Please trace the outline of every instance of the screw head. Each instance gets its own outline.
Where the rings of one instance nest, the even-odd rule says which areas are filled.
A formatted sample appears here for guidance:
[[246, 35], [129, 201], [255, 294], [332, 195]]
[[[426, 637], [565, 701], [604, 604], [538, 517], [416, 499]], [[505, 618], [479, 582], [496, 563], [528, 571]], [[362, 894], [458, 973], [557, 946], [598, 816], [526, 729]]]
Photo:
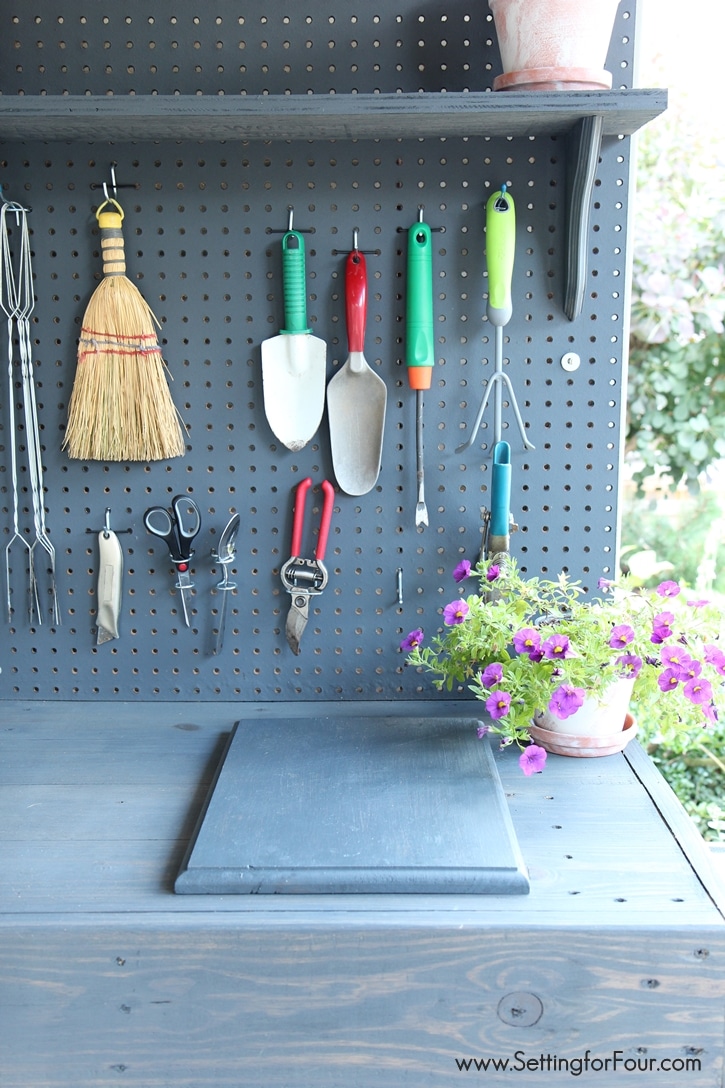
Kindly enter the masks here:
[[563, 369], [568, 372], [573, 372], [577, 370], [581, 363], [580, 356], [574, 352], [567, 352], [561, 357], [560, 364]]

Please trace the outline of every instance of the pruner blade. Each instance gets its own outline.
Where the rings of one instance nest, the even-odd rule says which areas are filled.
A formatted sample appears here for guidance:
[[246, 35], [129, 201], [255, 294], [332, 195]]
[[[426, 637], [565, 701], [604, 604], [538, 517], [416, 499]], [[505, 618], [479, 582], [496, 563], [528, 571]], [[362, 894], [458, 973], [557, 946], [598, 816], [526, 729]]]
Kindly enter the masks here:
[[295, 655], [299, 655], [301, 639], [307, 624], [309, 615], [309, 594], [298, 592], [293, 592], [290, 608], [287, 617], [285, 630], [286, 640]]

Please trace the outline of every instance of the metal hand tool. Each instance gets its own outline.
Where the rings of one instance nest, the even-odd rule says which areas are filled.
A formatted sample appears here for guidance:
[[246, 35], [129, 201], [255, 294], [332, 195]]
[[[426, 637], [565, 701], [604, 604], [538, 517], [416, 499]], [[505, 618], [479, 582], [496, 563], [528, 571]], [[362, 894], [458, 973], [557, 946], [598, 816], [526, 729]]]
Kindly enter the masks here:
[[263, 393], [266, 416], [273, 433], [290, 450], [297, 451], [303, 448], [318, 430], [324, 410], [326, 371], [326, 342], [313, 335], [307, 323], [306, 259], [303, 232], [293, 229], [293, 212], [290, 208], [288, 226], [282, 237], [282, 269], [285, 327], [278, 335], [261, 343]]
[[[13, 345], [14, 323], [19, 311], [8, 238], [6, 215], [11, 206], [4, 201], [0, 214], [2, 251], [0, 257], [0, 305], [7, 320], [7, 408], [9, 424], [10, 461], [11, 468], [13, 532], [5, 548], [6, 601], [8, 622], [12, 623], [12, 602], [10, 554], [14, 545], [19, 544], [27, 550], [27, 567], [30, 592], [32, 592], [32, 572], [31, 544], [19, 530], [18, 477], [15, 414], [15, 391]], [[32, 619], [33, 606], [32, 597], [29, 595], [29, 614]]]
[[[48, 555], [52, 621], [56, 626], [61, 623], [56, 584], [55, 549], [48, 535], [45, 520], [42, 450], [35, 389], [30, 320], [35, 304], [30, 239], [27, 218], [27, 209], [3, 196], [0, 214], [0, 291], [1, 307], [7, 318], [8, 340], [8, 378], [10, 433], [12, 446], [11, 465], [13, 476], [13, 535], [6, 548], [6, 570], [9, 616], [12, 611], [11, 601], [9, 549], [19, 539], [29, 551], [28, 559], [31, 621], [34, 612], [38, 623], [43, 624], [37, 573], [36, 552], [37, 546]], [[34, 524], [34, 540], [32, 545], [19, 533], [17, 496], [17, 459], [15, 447], [15, 419], [16, 403], [13, 373], [13, 322], [17, 329], [21, 379], [21, 393], [30, 489]], [[13, 261], [7, 224], [8, 213], [14, 215], [20, 239], [18, 260]]]
[[423, 221], [423, 208], [419, 207], [418, 221], [408, 230], [407, 265], [406, 333], [406, 360], [410, 387], [416, 391], [416, 471], [418, 491], [415, 522], [416, 526], [429, 525], [424, 489], [423, 394], [431, 386], [432, 370], [435, 361], [433, 327], [432, 240], [430, 226]]
[[348, 255], [345, 268], [345, 307], [349, 350], [347, 360], [327, 385], [327, 406], [333, 467], [339, 488], [350, 495], [365, 495], [376, 485], [381, 465], [387, 394], [386, 384], [367, 363], [364, 353], [364, 342], [367, 311], [367, 276], [365, 256], [358, 248], [356, 229], [353, 233], [353, 249]]
[[185, 495], [178, 495], [172, 499], [170, 510], [160, 506], [151, 507], [145, 513], [143, 519], [147, 531], [165, 541], [168, 548], [170, 557], [176, 568], [178, 579], [174, 586], [180, 590], [185, 625], [191, 627], [186, 596], [194, 589], [190, 577], [190, 560], [193, 556], [192, 543], [201, 528], [201, 519], [199, 510], [193, 499]]
[[291, 596], [291, 604], [287, 618], [285, 631], [288, 644], [296, 655], [300, 653], [300, 642], [309, 618], [309, 597], [321, 594], [328, 582], [328, 573], [323, 563], [334, 504], [334, 486], [326, 479], [321, 485], [324, 496], [318, 537], [313, 560], [301, 557], [305, 505], [307, 493], [313, 481], [308, 477], [297, 486], [294, 507], [291, 555], [280, 571], [282, 583]]
[[214, 558], [222, 567], [222, 580], [218, 582], [216, 588], [221, 594], [221, 604], [214, 652], [215, 656], [220, 653], [223, 645], [226, 621], [227, 603], [227, 594], [236, 590], [236, 583], [229, 579], [228, 568], [235, 558], [236, 554], [236, 541], [240, 525], [240, 514], [234, 513], [222, 532], [216, 551], [212, 553]]
[[528, 438], [510, 378], [503, 372], [503, 330], [512, 317], [511, 283], [513, 270], [515, 243], [515, 206], [505, 184], [490, 197], [486, 205], [486, 244], [489, 286], [487, 306], [488, 321], [494, 326], [494, 343], [495, 357], [494, 374], [488, 382], [483, 399], [468, 439], [456, 449], [457, 454], [471, 447], [476, 438], [491, 392], [494, 391], [494, 443], [501, 442], [502, 428], [503, 386], [508, 390], [510, 401], [525, 449], [535, 448]]

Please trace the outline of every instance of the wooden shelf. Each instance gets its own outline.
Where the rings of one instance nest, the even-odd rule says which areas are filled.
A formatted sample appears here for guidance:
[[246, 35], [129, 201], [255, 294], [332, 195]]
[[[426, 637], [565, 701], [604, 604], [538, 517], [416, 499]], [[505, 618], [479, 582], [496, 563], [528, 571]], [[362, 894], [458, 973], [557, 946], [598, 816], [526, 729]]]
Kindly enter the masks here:
[[0, 96], [0, 139], [62, 141], [70, 140], [107, 141], [209, 140], [375, 139], [462, 137], [517, 137], [567, 133], [587, 116], [602, 116], [602, 135], [630, 135], [667, 109], [667, 91], [658, 89], [617, 91], [420, 93], [340, 95], [238, 96]]

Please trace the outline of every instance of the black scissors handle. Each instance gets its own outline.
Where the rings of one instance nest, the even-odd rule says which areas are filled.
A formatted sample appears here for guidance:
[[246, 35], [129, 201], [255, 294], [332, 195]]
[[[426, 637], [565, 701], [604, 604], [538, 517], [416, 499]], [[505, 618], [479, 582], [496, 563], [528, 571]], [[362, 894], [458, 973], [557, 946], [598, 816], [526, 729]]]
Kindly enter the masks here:
[[192, 543], [201, 528], [201, 519], [198, 507], [189, 496], [180, 495], [173, 498], [170, 511], [160, 506], [152, 507], [145, 512], [143, 519], [146, 530], [165, 541], [173, 562], [184, 562], [192, 556]]
[[171, 505], [173, 517], [175, 521], [178, 538], [179, 551], [181, 558], [188, 559], [192, 554], [192, 542], [199, 533], [201, 525], [201, 519], [199, 510], [193, 499], [186, 495], [178, 495], [173, 498]]

